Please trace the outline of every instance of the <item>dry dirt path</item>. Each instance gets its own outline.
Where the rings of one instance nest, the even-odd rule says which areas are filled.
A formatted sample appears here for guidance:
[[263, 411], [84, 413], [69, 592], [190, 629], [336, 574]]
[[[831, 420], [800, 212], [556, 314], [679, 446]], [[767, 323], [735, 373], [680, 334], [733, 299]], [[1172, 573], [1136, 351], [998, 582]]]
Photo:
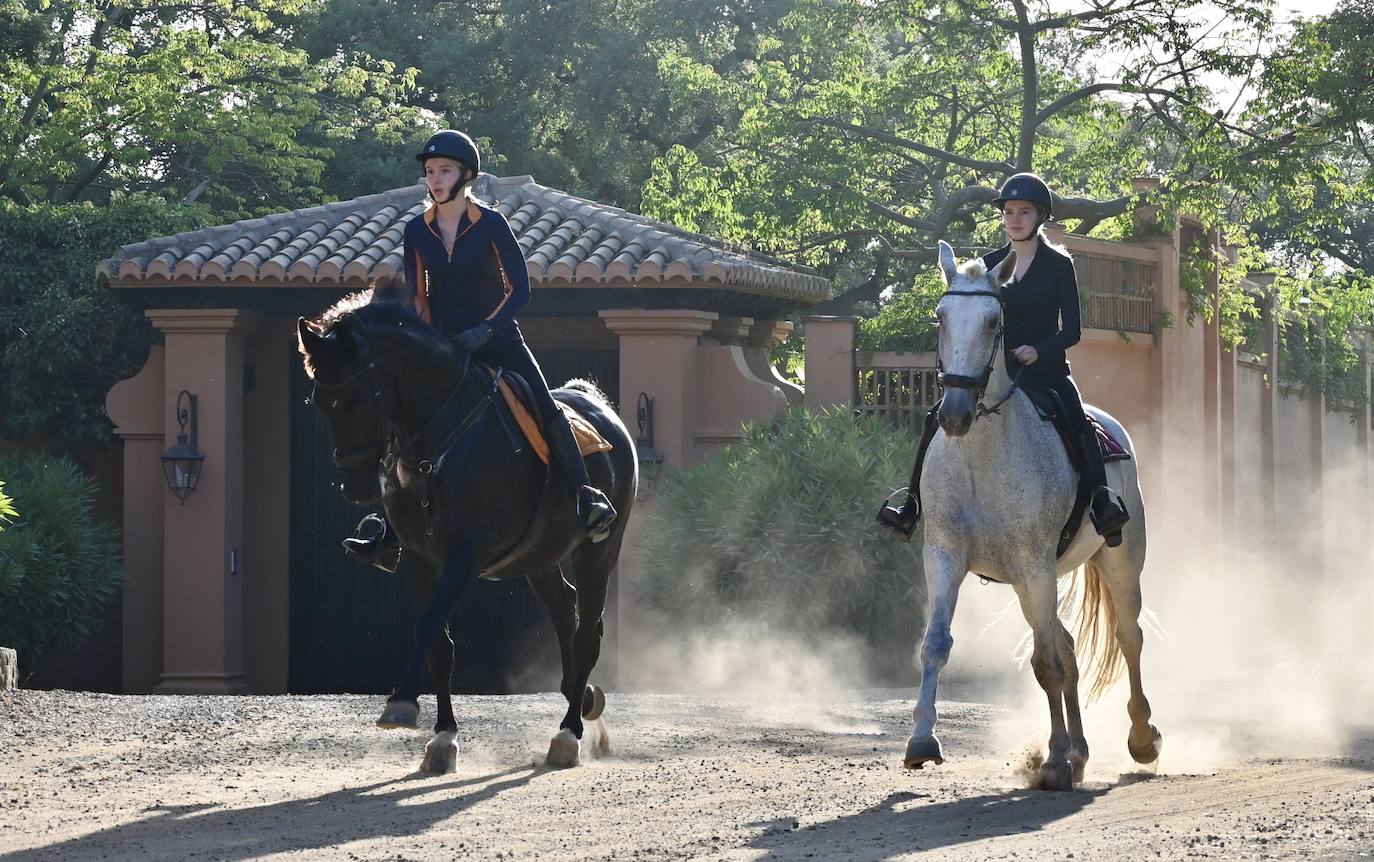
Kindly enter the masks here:
[[[616, 754], [569, 771], [550, 771], [539, 765], [562, 708], [556, 695], [458, 698], [461, 754], [456, 774], [435, 777], [415, 775], [426, 734], [376, 730], [371, 724], [382, 698], [365, 696], [208, 698], [132, 697], [23, 690], [0, 696], [0, 860], [495, 859], [683, 859], [1006, 860], [1351, 859], [1374, 858], [1374, 737], [1355, 734], [1324, 756], [1240, 758], [1193, 772], [1169, 770], [1169, 717], [1158, 716], [1167, 741], [1160, 775], [1124, 774], [1125, 714], [1104, 720], [1113, 730], [1089, 735], [1094, 755], [1083, 789], [1059, 795], [1022, 789], [1007, 728], [1035, 713], [957, 700], [943, 702], [940, 729], [949, 761], [918, 773], [900, 768], [913, 691], [875, 690], [838, 695], [816, 702], [788, 696], [767, 701], [613, 693], [607, 715]], [[432, 720], [432, 699], [425, 698], [422, 721]]]

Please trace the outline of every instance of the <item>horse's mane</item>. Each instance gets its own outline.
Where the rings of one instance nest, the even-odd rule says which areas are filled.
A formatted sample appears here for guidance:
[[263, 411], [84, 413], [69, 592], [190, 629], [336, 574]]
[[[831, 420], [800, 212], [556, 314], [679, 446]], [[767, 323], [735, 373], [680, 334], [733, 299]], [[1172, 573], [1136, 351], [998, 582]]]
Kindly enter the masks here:
[[[346, 296], [308, 322], [312, 329], [322, 334], [337, 326], [344, 326], [356, 335], [363, 336], [370, 332], [402, 331], [434, 352], [456, 364], [459, 360], [456, 348], [441, 334], [412, 310], [403, 283], [398, 278], [388, 277], [373, 282], [370, 287]], [[312, 358], [302, 343], [298, 343], [298, 349], [303, 357], [307, 375], [313, 380], [316, 371]]]

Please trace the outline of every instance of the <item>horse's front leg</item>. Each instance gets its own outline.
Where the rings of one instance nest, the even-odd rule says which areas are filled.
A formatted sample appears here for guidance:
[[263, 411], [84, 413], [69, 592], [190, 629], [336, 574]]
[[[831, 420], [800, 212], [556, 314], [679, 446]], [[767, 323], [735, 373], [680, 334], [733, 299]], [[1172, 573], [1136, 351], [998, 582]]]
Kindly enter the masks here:
[[933, 732], [937, 719], [936, 696], [939, 674], [947, 662], [953, 643], [951, 625], [960, 587], [967, 573], [967, 560], [965, 554], [937, 545], [928, 539], [924, 551], [924, 565], [927, 584], [928, 619], [921, 651], [922, 676], [917, 703], [913, 711], [914, 727], [908, 742], [904, 762], [907, 768], [920, 769], [926, 761], [941, 764], [944, 760], [940, 744]]
[[1067, 672], [1063, 696], [1068, 731], [1070, 735], [1070, 745], [1068, 756], [1073, 769], [1072, 781], [1079, 784], [1082, 780], [1089, 755], [1088, 745], [1083, 727], [1078, 688], [1079, 674], [1073, 637], [1061, 623], [1059, 627], [1058, 647], [1062, 664]]
[[1070, 736], [1065, 722], [1064, 697], [1070, 678], [1076, 679], [1076, 662], [1071, 650], [1065, 656], [1061, 634], [1063, 628], [1057, 614], [1057, 584], [1052, 564], [1046, 567], [1036, 567], [1024, 581], [1015, 585], [1025, 617], [1032, 630], [1033, 648], [1031, 662], [1036, 679], [1046, 694], [1051, 722], [1048, 753], [1040, 769], [1039, 786], [1050, 790], [1067, 790], [1072, 788], [1073, 768], [1068, 756], [1070, 748]]
[[436, 694], [437, 711], [434, 735], [426, 746], [420, 770], [427, 773], [446, 774], [455, 770], [458, 751], [456, 740], [456, 722], [453, 712], [450, 692], [453, 664], [454, 645], [446, 624], [431, 643], [428, 658], [431, 682]]
[[379, 727], [415, 729], [418, 725], [418, 698], [431, 645], [445, 625], [454, 603], [475, 577], [475, 554], [477, 545], [476, 541], [467, 541], [449, 555], [444, 564], [440, 578], [416, 626], [416, 638], [412, 656], [407, 664], [400, 684], [390, 697], [377, 723]]

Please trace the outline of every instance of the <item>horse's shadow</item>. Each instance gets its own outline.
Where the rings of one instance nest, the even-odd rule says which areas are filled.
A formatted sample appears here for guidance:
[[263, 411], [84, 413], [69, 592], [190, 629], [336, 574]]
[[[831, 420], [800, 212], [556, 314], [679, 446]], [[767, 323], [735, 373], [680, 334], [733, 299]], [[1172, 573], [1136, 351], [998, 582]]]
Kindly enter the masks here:
[[[341, 789], [317, 796], [241, 808], [223, 808], [215, 804], [159, 805], [146, 809], [148, 817], [61, 842], [0, 855], [0, 862], [26, 862], [53, 859], [105, 859], [112, 858], [183, 859], [197, 854], [220, 860], [246, 860], [282, 853], [315, 850], [378, 837], [411, 837], [422, 834], [435, 824], [516, 787], [522, 786], [550, 769], [526, 765], [472, 778], [418, 782], [420, 772], [400, 779]], [[466, 793], [454, 793], [470, 787], [478, 788]]]
[[844, 859], [853, 862], [878, 862], [900, 855], [1040, 830], [1087, 807], [1111, 788], [1096, 788], [1059, 793], [1030, 790], [1016, 790], [932, 804], [920, 804], [930, 794], [913, 791], [896, 791], [866, 810], [796, 830], [790, 818], [765, 824], [766, 829], [746, 846], [765, 851], [764, 859]]

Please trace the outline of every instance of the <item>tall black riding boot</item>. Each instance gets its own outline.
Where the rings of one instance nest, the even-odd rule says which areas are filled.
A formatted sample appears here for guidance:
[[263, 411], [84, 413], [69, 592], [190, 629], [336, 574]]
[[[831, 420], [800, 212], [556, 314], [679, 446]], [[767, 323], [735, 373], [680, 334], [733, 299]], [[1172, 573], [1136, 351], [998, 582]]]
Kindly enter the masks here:
[[923, 430], [906, 495], [902, 503], [894, 508], [889, 502], [881, 507], [876, 519], [882, 525], [892, 530], [906, 541], [910, 541], [917, 523], [921, 516], [921, 504], [919, 496], [919, 485], [926, 453], [937, 427], [938, 403], [928, 414], [923, 425]]
[[399, 566], [401, 547], [399, 540], [382, 513], [375, 513], [365, 516], [356, 526], [354, 536], [343, 540], [341, 544], [347, 553], [389, 573], [394, 573]]
[[601, 542], [609, 536], [611, 527], [617, 516], [615, 509], [602, 491], [591, 485], [587, 469], [570, 423], [561, 409], [555, 409], [548, 421], [548, 435], [554, 458], [560, 463], [569, 483], [577, 492], [577, 515], [586, 528], [592, 542]]
[[1123, 500], [1107, 486], [1105, 467], [1095, 430], [1089, 425], [1080, 434], [1081, 454], [1087, 471], [1095, 489], [1091, 499], [1089, 515], [1097, 533], [1103, 537], [1109, 547], [1116, 547], [1122, 542], [1121, 531], [1129, 519]]

